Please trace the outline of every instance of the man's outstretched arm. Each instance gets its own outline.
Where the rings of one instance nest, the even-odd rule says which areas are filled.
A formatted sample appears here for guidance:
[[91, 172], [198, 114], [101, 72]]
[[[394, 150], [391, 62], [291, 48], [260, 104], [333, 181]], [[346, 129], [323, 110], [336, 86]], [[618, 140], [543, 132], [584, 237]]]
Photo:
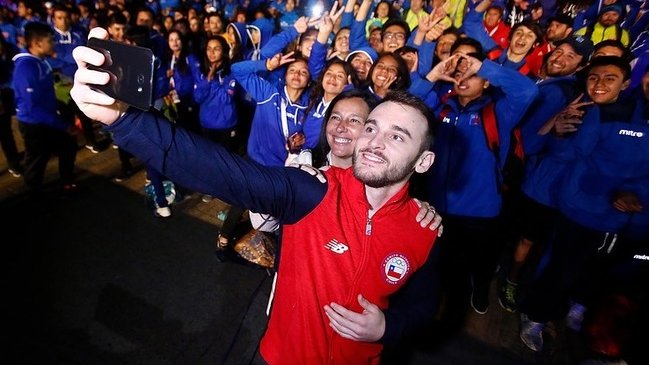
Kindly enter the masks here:
[[[271, 214], [285, 223], [295, 222], [312, 210], [320, 201], [326, 192], [323, 176], [297, 168], [267, 168], [229, 152], [220, 145], [180, 128], [155, 112], [147, 112], [131, 109], [104, 94], [92, 89], [89, 84], [100, 84], [108, 82], [108, 74], [87, 69], [87, 64], [100, 65], [105, 61], [102, 54], [86, 47], [77, 47], [73, 53], [79, 67], [71, 94], [81, 111], [91, 118], [107, 125], [117, 144], [174, 181], [190, 189], [215, 196], [228, 203], [248, 208], [257, 212]], [[90, 33], [91, 37], [105, 38], [107, 34], [103, 29], [95, 28]]]

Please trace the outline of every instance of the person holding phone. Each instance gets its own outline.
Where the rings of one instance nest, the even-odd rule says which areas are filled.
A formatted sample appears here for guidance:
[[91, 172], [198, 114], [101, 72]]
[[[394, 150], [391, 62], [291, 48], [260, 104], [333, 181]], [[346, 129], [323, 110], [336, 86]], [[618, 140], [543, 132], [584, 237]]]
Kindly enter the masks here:
[[[226, 201], [277, 216], [283, 223], [281, 268], [278, 272], [275, 301], [272, 306], [268, 326], [260, 345], [260, 354], [268, 364], [345, 362], [360, 364], [379, 364], [384, 341], [394, 335], [399, 337], [433, 320], [439, 303], [434, 248], [436, 232], [422, 227], [414, 220], [420, 209], [408, 194], [408, 180], [413, 173], [423, 173], [433, 164], [434, 154], [427, 149], [432, 144], [433, 130], [428, 107], [417, 98], [399, 91], [387, 97], [369, 115], [354, 151], [354, 166], [350, 169], [331, 168], [323, 173], [312, 167], [267, 167], [227, 152], [221, 146], [196, 137], [181, 128], [174, 128], [161, 116], [128, 108], [92, 90], [84, 83], [102, 76], [86, 69], [77, 74], [73, 96], [92, 117], [109, 125], [117, 140], [141, 158], [148, 160], [197, 191], [213, 194]], [[76, 53], [80, 64], [103, 62], [101, 54], [85, 48]], [[412, 304], [406, 313], [390, 312], [398, 298]], [[394, 298], [401, 288], [411, 289], [406, 297]], [[179, 148], [165, 149], [169, 142]]]

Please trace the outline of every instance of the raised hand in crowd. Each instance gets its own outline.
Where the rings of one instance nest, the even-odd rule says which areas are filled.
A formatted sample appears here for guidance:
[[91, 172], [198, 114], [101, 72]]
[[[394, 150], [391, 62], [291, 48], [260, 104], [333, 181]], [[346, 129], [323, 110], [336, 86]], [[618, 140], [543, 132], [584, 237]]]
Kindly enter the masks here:
[[440, 61], [425, 77], [431, 82], [444, 81], [450, 82], [455, 84], [459, 82], [453, 77], [456, 70], [458, 64], [462, 56], [458, 53], [451, 56], [445, 60]]
[[457, 66], [457, 71], [461, 72], [461, 75], [457, 81], [459, 83], [477, 74], [482, 65], [482, 61], [468, 54], [459, 54], [461, 55], [458, 61]]
[[299, 34], [306, 32], [310, 25], [309, 20], [310, 20], [307, 16], [303, 16], [299, 18], [298, 18], [294, 24], [294, 27]]
[[483, 13], [491, 6], [492, 2], [491, 0], [481, 0], [475, 7], [475, 11], [479, 13]]
[[[345, 9], [344, 7], [340, 6], [338, 2], [334, 1], [331, 8], [329, 12], [325, 13], [332, 22], [335, 25], [338, 21], [343, 13]], [[323, 18], [325, 17], [324, 15]]]
[[548, 121], [538, 132], [539, 135], [544, 135], [552, 131], [558, 136], [563, 136], [569, 133], [577, 132], [578, 128], [578, 125], [582, 124], [582, 119], [584, 112], [581, 108], [592, 104], [594, 103], [591, 101], [582, 101], [585, 94], [581, 93], [580, 95], [561, 111]]
[[296, 59], [292, 56], [294, 56], [294, 52], [290, 52], [286, 54], [279, 53], [266, 60], [266, 67], [268, 71], [273, 71], [280, 67], [284, 65], [292, 62]]

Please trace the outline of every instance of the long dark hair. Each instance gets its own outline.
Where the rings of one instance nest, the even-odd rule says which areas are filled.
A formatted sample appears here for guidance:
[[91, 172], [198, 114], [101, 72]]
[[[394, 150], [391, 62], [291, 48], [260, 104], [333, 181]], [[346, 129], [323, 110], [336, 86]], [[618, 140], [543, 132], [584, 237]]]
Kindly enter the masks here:
[[316, 167], [321, 167], [327, 164], [327, 155], [331, 149], [327, 141], [326, 132], [327, 123], [331, 116], [333, 110], [338, 102], [342, 100], [354, 98], [360, 98], [367, 104], [370, 111], [377, 105], [377, 99], [371, 94], [365, 90], [351, 89], [350, 90], [344, 91], [337, 95], [331, 102], [325, 113], [320, 133], [318, 145], [316, 147], [312, 152], [312, 165]]
[[404, 59], [400, 56], [393, 53], [385, 52], [380, 54], [378, 58], [369, 70], [368, 77], [369, 86], [373, 86], [372, 76], [377, 64], [379, 63], [381, 59], [389, 57], [393, 58], [397, 63], [397, 72], [398, 70], [397, 78], [389, 87], [390, 90], [407, 90], [411, 83], [409, 70], [407, 65]]
[[[181, 43], [181, 47], [180, 56], [176, 60], [176, 65], [181, 74], [186, 74], [190, 72], [189, 67], [187, 63], [187, 58], [190, 53], [190, 50], [185, 37], [181, 32], [177, 30], [172, 28], [168, 33], [166, 38], [168, 43], [169, 36], [175, 32], [178, 36]], [[173, 56], [173, 52], [168, 48], [165, 60], [170, 63]]]
[[224, 75], [230, 74], [231, 61], [229, 55], [230, 47], [224, 36], [209, 36], [206, 40], [204, 44], [202, 51], [202, 56], [200, 60], [201, 73], [204, 75], [208, 75], [210, 68], [210, 62], [207, 57], [206, 52], [207, 46], [210, 41], [213, 40], [217, 41], [222, 47], [222, 60], [218, 70]]
[[311, 89], [309, 97], [309, 103], [305, 111], [304, 116], [304, 121], [312, 110], [324, 95], [324, 89], [322, 85], [323, 79], [326, 72], [332, 66], [337, 64], [342, 66], [347, 76], [347, 77], [351, 77], [354, 72], [351, 66], [345, 62], [336, 58], [334, 58], [327, 62], [325, 67], [320, 74], [317, 79], [314, 86]]

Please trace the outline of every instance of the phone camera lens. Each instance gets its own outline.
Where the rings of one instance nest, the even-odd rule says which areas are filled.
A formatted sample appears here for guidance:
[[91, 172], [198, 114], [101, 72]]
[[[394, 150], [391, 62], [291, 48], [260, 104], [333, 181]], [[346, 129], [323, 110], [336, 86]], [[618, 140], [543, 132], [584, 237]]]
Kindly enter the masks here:
[[140, 74], [138, 74], [137, 77], [137, 83], [140, 85], [144, 84], [144, 75]]

